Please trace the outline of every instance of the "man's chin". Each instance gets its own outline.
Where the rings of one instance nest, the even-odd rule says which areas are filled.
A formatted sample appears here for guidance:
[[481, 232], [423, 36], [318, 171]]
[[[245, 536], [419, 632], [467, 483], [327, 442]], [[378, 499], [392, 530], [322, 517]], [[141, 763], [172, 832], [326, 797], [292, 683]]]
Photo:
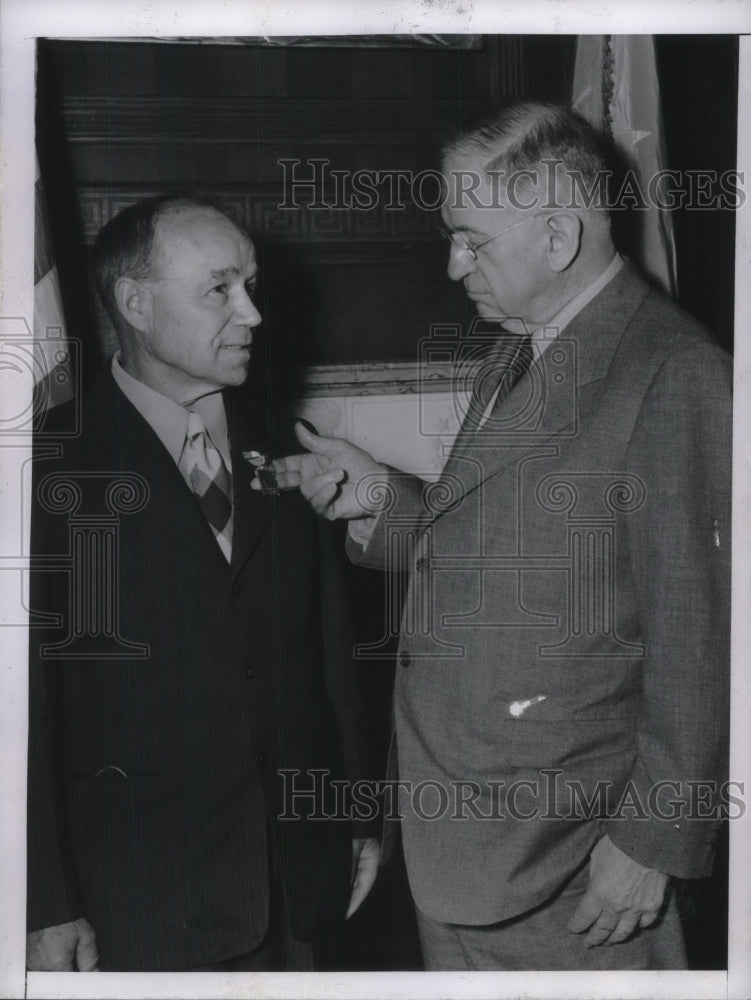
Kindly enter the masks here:
[[482, 301], [474, 301], [477, 315], [483, 319], [502, 323], [505, 318], [505, 313], [494, 303]]
[[241, 362], [239, 361], [230, 366], [226, 366], [222, 372], [224, 384], [229, 386], [242, 384], [247, 378], [250, 366], [250, 357]]

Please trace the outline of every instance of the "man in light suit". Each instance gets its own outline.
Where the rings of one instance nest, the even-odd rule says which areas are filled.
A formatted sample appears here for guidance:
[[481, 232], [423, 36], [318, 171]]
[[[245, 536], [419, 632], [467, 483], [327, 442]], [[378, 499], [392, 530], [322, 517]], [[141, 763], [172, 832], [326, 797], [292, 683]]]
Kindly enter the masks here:
[[248, 485], [258, 462], [290, 445], [283, 421], [245, 391], [254, 328], [262, 321], [253, 299], [258, 277], [254, 248], [246, 234], [218, 210], [195, 199], [161, 197], [129, 206], [103, 228], [94, 249], [97, 287], [119, 334], [120, 348], [109, 373], [79, 402], [52, 411], [36, 441], [32, 527], [31, 636], [28, 843], [28, 968], [36, 970], [288, 970], [312, 968], [314, 945], [363, 900], [377, 868], [377, 842], [341, 819], [330, 802], [299, 798], [290, 809], [284, 776], [317, 768], [343, 781], [364, 777], [363, 714], [353, 671], [344, 596], [333, 551], [310, 508], [295, 494], [253, 493]]
[[468, 413], [437, 485], [386, 468], [347, 442], [297, 431], [308, 453], [277, 462], [279, 483], [302, 491], [323, 516], [350, 518], [350, 552], [359, 562], [410, 574], [400, 638], [395, 695], [395, 737], [405, 858], [428, 969], [540, 969], [681, 968], [686, 962], [673, 881], [709, 875], [723, 807], [728, 721], [731, 375], [729, 359], [697, 322], [652, 288], [613, 248], [607, 211], [590, 197], [605, 168], [596, 134], [583, 119], [563, 108], [523, 102], [509, 107], [446, 147], [443, 164], [449, 192], [442, 212], [451, 242], [448, 275], [462, 282], [480, 317], [504, 324], [475, 382]]

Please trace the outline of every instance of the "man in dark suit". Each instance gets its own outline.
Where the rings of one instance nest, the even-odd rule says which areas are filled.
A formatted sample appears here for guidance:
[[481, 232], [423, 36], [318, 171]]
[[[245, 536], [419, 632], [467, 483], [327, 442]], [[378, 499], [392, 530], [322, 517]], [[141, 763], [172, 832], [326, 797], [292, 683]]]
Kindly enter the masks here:
[[51, 412], [38, 439], [34, 476], [31, 604], [39, 626], [31, 632], [28, 842], [28, 968], [39, 970], [311, 969], [313, 946], [363, 900], [377, 869], [378, 842], [351, 827], [323, 793], [289, 801], [288, 782], [299, 772], [320, 771], [343, 782], [363, 777], [362, 712], [351, 661], [345, 604], [334, 553], [309, 507], [293, 494], [253, 493], [248, 485], [257, 465], [290, 444], [284, 425], [243, 389], [251, 357], [252, 331], [262, 320], [253, 300], [258, 275], [254, 249], [246, 234], [214, 207], [189, 199], [165, 197], [143, 201], [119, 213], [99, 234], [93, 255], [96, 284], [121, 339], [111, 370], [81, 401]]
[[350, 519], [351, 553], [361, 563], [410, 572], [398, 656], [394, 711], [404, 851], [428, 969], [546, 969], [681, 968], [686, 963], [673, 880], [708, 876], [726, 795], [728, 713], [731, 376], [729, 359], [698, 323], [649, 286], [613, 246], [605, 203], [591, 198], [606, 169], [596, 135], [584, 120], [562, 108], [529, 103], [511, 106], [447, 147], [443, 164], [449, 192], [442, 212], [451, 242], [448, 276], [462, 282], [481, 319], [504, 324], [477, 377], [466, 418], [437, 485], [387, 468], [347, 442], [297, 432], [309, 453], [277, 462], [280, 485], [299, 486], [320, 514]]

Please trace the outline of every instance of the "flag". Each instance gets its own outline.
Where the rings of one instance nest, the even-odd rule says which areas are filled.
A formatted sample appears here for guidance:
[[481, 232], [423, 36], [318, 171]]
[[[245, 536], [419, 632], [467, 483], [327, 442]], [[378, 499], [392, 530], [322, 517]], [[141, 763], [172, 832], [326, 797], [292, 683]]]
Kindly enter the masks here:
[[642, 269], [658, 287], [675, 298], [677, 292], [676, 252], [671, 215], [650, 198], [650, 180], [667, 166], [654, 42], [652, 35], [619, 35], [611, 36], [586, 35], [578, 37], [572, 99], [572, 106], [598, 129], [609, 134], [618, 153], [634, 176], [635, 185], [624, 188], [632, 204], [642, 203], [633, 214], [639, 223], [638, 235], [633, 252]]
[[35, 197], [34, 316], [33, 320], [36, 381], [35, 390], [35, 408], [45, 410], [71, 399], [75, 395], [69, 343], [67, 337], [59, 281], [48, 224], [45, 198], [37, 160], [36, 169]]

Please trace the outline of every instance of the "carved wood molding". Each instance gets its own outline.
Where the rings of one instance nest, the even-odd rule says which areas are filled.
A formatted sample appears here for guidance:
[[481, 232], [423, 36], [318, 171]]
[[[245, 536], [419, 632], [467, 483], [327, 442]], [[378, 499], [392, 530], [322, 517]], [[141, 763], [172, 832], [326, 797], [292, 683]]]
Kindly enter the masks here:
[[[282, 196], [280, 185], [259, 185], [236, 192], [226, 190], [202, 189], [199, 193], [218, 204], [228, 216], [254, 234], [279, 242], [293, 242], [314, 252], [318, 263], [409, 264], [434, 261], [444, 253], [437, 231], [439, 221], [438, 212], [425, 210], [411, 203], [400, 210], [391, 210], [380, 204], [365, 212], [313, 208], [303, 205], [296, 209], [279, 209]], [[101, 227], [122, 209], [145, 197], [169, 192], [170, 184], [156, 187], [99, 190], [93, 186], [78, 188], [78, 201], [84, 238], [90, 244]]]
[[395, 395], [450, 391], [453, 383], [452, 376], [453, 370], [450, 364], [431, 364], [429, 369], [415, 362], [387, 362], [310, 366], [303, 371], [301, 382], [302, 396], [307, 398], [380, 395], [391, 394]]
[[[484, 36], [480, 34], [374, 34], [318, 35], [296, 36], [291, 35], [269, 36], [189, 36], [149, 37], [149, 44], [167, 45], [232, 46], [247, 48], [328, 48], [351, 49], [365, 48], [390, 49], [412, 49], [425, 48], [473, 51], [482, 49]], [[142, 43], [143, 39], [132, 37], [115, 38], [116, 43], [135, 44]], [[86, 41], [111, 43], [114, 39], [107, 37], [92, 37]]]

